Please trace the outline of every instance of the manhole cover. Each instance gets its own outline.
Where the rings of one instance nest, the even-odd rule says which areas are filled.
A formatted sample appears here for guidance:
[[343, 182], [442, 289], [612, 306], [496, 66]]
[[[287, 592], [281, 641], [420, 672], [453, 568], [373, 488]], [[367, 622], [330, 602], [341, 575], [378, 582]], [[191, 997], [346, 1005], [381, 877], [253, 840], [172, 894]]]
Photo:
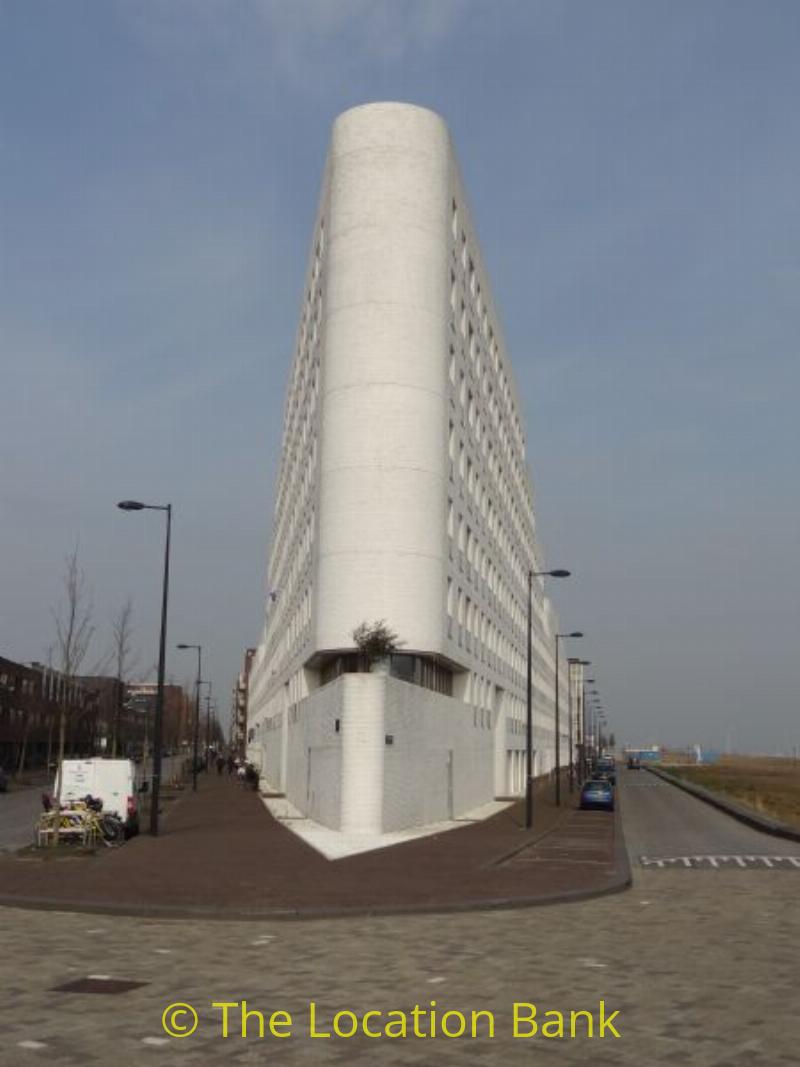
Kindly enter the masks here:
[[65, 993], [84, 993], [114, 995], [123, 993], [148, 984], [140, 981], [117, 979], [105, 979], [88, 977], [81, 979], [77, 979], [54, 988], [50, 991]]

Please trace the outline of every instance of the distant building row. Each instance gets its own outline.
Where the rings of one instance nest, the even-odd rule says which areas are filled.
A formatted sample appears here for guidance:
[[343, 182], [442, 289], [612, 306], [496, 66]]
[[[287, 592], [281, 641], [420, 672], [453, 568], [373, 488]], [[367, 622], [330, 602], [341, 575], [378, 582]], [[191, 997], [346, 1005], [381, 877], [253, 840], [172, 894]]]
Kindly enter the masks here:
[[[27, 666], [0, 656], [0, 766], [11, 773], [50, 765], [57, 755], [61, 709], [65, 711], [66, 739], [65, 752], [72, 756], [88, 756], [96, 754], [135, 756], [147, 750], [152, 734], [152, 714], [155, 697], [155, 684], [133, 683], [126, 685], [114, 678], [99, 676], [66, 677], [62, 672], [35, 662]], [[165, 714], [164, 747], [177, 749], [183, 739], [188, 738], [192, 707], [180, 686], [168, 685], [165, 689]]]

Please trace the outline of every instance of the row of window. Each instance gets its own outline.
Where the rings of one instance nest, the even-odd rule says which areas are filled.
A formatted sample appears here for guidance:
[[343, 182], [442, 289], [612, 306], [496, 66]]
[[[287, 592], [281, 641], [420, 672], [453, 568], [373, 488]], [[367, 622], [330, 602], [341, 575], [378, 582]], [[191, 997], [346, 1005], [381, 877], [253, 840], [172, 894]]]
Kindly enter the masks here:
[[[495, 426], [495, 437], [508, 468], [510, 481], [517, 493], [511, 492], [511, 485], [503, 487], [502, 491], [512, 512], [523, 543], [531, 538], [525, 531], [526, 526], [532, 531], [534, 524], [532, 497], [525, 467], [525, 445], [520, 421], [494, 330], [488, 322], [472, 257], [468, 251], [466, 235], [458, 226], [458, 208], [453, 200], [454, 242], [451, 255], [455, 268], [451, 270], [451, 329], [461, 335], [465, 350], [457, 368], [455, 346], [450, 347], [450, 375], [452, 383], [478, 440], [486, 437], [485, 420]], [[473, 314], [481, 324], [482, 341], [472, 325]], [[477, 405], [481, 397], [488, 414]], [[497, 471], [502, 475], [501, 463], [496, 463]], [[518, 499], [521, 513], [516, 515]], [[483, 345], [488, 346], [488, 355], [484, 353]], [[460, 308], [460, 321], [456, 324]]]
[[34, 679], [23, 675], [12, 674], [7, 672], [2, 672], [0, 675], [0, 686], [11, 692], [19, 691], [22, 695], [33, 694], [35, 687]]
[[[450, 254], [457, 269], [451, 271], [451, 305], [455, 314], [459, 301], [457, 289], [461, 291], [460, 305], [462, 314], [460, 326], [462, 335], [471, 340], [475, 335], [472, 319], [473, 315], [479, 324], [484, 344], [488, 347], [491, 366], [496, 376], [499, 394], [503, 400], [515, 441], [520, 451], [524, 454], [524, 438], [521, 421], [516, 409], [508, 375], [505, 370], [494, 330], [489, 320], [489, 310], [484, 301], [472, 255], [469, 250], [466, 234], [459, 226], [457, 205], [454, 199], [452, 205], [452, 227], [453, 241]], [[456, 271], [459, 275], [460, 286], [457, 285]]]
[[325, 224], [322, 218], [319, 227], [308, 287], [302, 313], [297, 348], [285, 412], [281, 469], [278, 480], [270, 568], [270, 585], [286, 584], [281, 574], [296, 545], [296, 527], [316, 477], [317, 447], [316, 427], [321, 375], [319, 345], [322, 316], [322, 285], [325, 243]]
[[[389, 673], [391, 677], [449, 696], [453, 694], [453, 672], [433, 658], [405, 653], [398, 653], [391, 655]], [[345, 673], [356, 673], [364, 670], [364, 661], [358, 653], [346, 653], [332, 658], [324, 664], [320, 672], [320, 684], [325, 685]]]
[[[461, 436], [456, 442], [456, 428], [452, 419], [450, 424], [449, 449], [451, 461], [458, 464], [458, 474], [463, 479], [469, 479], [470, 469], [474, 466], [477, 474], [478, 461], [482, 460], [499, 498], [509, 513], [519, 541], [524, 544], [532, 544], [535, 525], [530, 486], [522, 463], [507, 457], [505, 468], [500, 455], [501, 448], [495, 449], [496, 440], [502, 441], [503, 425], [496, 426], [494, 437], [487, 428], [491, 423], [491, 417], [487, 420], [480, 401], [469, 387], [463, 368], [457, 371], [456, 354], [451, 345], [449, 374], [454, 397], [460, 406], [468, 438], [475, 444], [475, 465]], [[458, 372], [458, 385], [455, 379]]]

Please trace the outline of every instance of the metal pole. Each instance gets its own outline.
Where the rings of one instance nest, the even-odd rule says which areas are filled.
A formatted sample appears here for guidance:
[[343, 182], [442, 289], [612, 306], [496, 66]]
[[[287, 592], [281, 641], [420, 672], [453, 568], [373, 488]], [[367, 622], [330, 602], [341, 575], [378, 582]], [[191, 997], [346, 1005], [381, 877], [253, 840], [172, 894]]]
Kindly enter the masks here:
[[533, 770], [532, 737], [533, 722], [532, 715], [532, 588], [533, 572], [529, 569], [528, 576], [527, 648], [527, 692], [526, 723], [526, 794], [525, 829], [531, 829], [533, 824]]
[[196, 685], [195, 713], [193, 735], [193, 754], [192, 771], [193, 791], [197, 792], [197, 772], [198, 752], [199, 730], [200, 706], [200, 688], [202, 672], [201, 667], [201, 646], [198, 646], [198, 669]]
[[561, 802], [560, 781], [560, 724], [559, 701], [559, 635], [555, 634], [555, 641], [555, 750], [555, 797], [556, 805], [560, 806]]
[[157, 695], [154, 726], [154, 744], [150, 823], [150, 833], [157, 837], [159, 828], [158, 823], [161, 768], [164, 701], [164, 686], [167, 616], [171, 525], [171, 504], [167, 504], [165, 509], [167, 514], [167, 521], [162, 603]]
[[586, 685], [584, 681], [583, 688], [583, 771], [584, 780], [588, 779], [589, 775], [589, 754], [591, 739], [589, 716], [589, 710], [586, 703]]
[[568, 761], [569, 775], [569, 792], [573, 794], [574, 788], [574, 759], [573, 736], [573, 679], [574, 671], [570, 663], [568, 666], [568, 737], [569, 757]]
[[576, 690], [577, 706], [576, 720], [577, 738], [577, 767], [578, 783], [582, 785], [583, 779], [584, 745], [583, 714], [583, 684], [581, 680], [581, 686]]
[[209, 681], [208, 686], [208, 691], [206, 695], [206, 770], [208, 770], [209, 750], [211, 743], [211, 684]]

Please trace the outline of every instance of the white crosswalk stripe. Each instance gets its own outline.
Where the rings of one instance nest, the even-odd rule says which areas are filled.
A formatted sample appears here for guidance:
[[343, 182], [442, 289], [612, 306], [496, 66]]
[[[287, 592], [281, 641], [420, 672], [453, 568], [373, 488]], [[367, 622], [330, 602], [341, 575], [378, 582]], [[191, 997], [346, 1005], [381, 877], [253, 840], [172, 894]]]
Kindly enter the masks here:
[[800, 869], [800, 855], [788, 856], [762, 855], [686, 855], [669, 857], [654, 857], [640, 856], [640, 866], [661, 869], [678, 867], [689, 868], [705, 868], [720, 869], [724, 867], [779, 869]]

